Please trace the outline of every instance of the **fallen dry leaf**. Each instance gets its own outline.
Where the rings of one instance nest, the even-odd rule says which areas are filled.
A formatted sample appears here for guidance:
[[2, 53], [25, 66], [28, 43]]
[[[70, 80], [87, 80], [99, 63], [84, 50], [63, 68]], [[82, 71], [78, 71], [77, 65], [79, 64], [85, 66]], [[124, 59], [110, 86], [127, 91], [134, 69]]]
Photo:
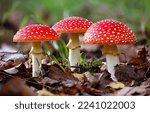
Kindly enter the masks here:
[[140, 65], [144, 63], [147, 63], [148, 62], [147, 58], [147, 54], [148, 52], [145, 47], [143, 48], [140, 49], [142, 50], [139, 50], [137, 54], [139, 55], [137, 57], [133, 57], [129, 60], [128, 64], [133, 65]]
[[142, 82], [140, 86], [150, 88], [150, 78], [148, 78], [148, 79], [143, 82]]
[[142, 70], [143, 72], [142, 68], [141, 71], [140, 70], [137, 70], [136, 69], [134, 66], [123, 64], [118, 64], [120, 65], [116, 65], [115, 68], [115, 75], [118, 81], [121, 82], [129, 82], [133, 80], [137, 81], [141, 81], [144, 80], [145, 76], [145, 73], [144, 73], [140, 74], [142, 73], [139, 74], [139, 71], [141, 72]]
[[121, 89], [125, 87], [125, 85], [121, 82], [112, 82], [106, 86], [109, 87], [116, 89]]
[[88, 81], [91, 85], [92, 86], [93, 86], [99, 82], [99, 78], [98, 80], [99, 77], [96, 78], [96, 77], [89, 72], [85, 72], [84, 75], [84, 81], [85, 79], [87, 83]]
[[66, 79], [73, 80], [78, 80], [72, 75], [70, 74], [72, 73], [66, 73], [61, 70], [61, 69], [56, 66], [52, 65], [48, 66], [49, 65], [42, 65], [43, 69], [44, 69], [46, 74], [45, 73], [44, 77], [48, 77], [55, 80], [68, 80]]
[[131, 96], [142, 95], [142, 96], [146, 95], [150, 95], [150, 88], [140, 87], [124, 87], [124, 88], [118, 91], [113, 93], [112, 95], [117, 96]]
[[82, 80], [84, 78], [84, 74], [74, 73], [72, 75], [79, 80]]
[[26, 80], [26, 84], [29, 86], [31, 86], [39, 90], [41, 90], [43, 87], [42, 79], [38, 77], [30, 77], [32, 78], [29, 78]]
[[9, 80], [4, 84], [2, 86], [0, 90], [0, 95], [11, 96], [35, 96], [36, 94], [34, 91], [29, 88], [31, 87], [28, 87], [25, 83], [25, 81], [21, 79], [16, 77], [16, 78], [7, 79]]
[[0, 70], [5, 70], [13, 67], [25, 62], [26, 60], [27, 62], [28, 55], [25, 55], [21, 53], [16, 52], [12, 53], [8, 52], [0, 52]]
[[120, 53], [119, 58], [120, 56], [120, 61], [123, 62], [129, 62], [127, 61], [131, 60], [131, 58], [136, 58], [138, 56], [136, 50], [137, 52], [137, 48], [136, 48], [132, 45], [120, 45], [116, 46], [118, 47]]
[[64, 93], [68, 95], [75, 95], [81, 91], [82, 91], [82, 87], [80, 83], [75, 81], [69, 80], [65, 80], [67, 81], [62, 81], [61, 83], [62, 89], [60, 90], [62, 94], [63, 93]]
[[4, 70], [5, 72], [11, 74], [15, 74], [19, 72], [14, 66], [13, 68], [11, 68]]
[[84, 92], [89, 93], [87, 94], [98, 96], [102, 95], [102, 92], [104, 91], [94, 88], [93, 88], [86, 86], [87, 87], [82, 87], [84, 90]]
[[53, 96], [55, 95], [44, 88], [41, 90], [37, 91], [38, 96]]

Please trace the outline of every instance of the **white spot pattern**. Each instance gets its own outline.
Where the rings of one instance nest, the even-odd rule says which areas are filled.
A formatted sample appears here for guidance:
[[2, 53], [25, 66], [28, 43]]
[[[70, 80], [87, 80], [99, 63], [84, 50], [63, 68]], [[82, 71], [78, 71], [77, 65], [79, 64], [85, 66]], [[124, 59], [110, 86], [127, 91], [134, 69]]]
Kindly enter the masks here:
[[87, 20], [87, 19], [79, 17], [70, 17], [66, 18], [62, 20], [55, 24], [52, 28], [58, 32], [63, 33], [64, 32], [68, 32], [81, 33], [86, 31], [92, 24], [92, 22]]
[[84, 35], [83, 39], [83, 43], [94, 44], [103, 44], [103, 45], [107, 44], [111, 45], [124, 44], [131, 44], [136, 43], [136, 37], [131, 29], [122, 23], [118, 21], [114, 20], [107, 19], [105, 20], [99, 21], [90, 26]]
[[59, 40], [59, 36], [53, 29], [48, 26], [44, 25], [32, 24], [34, 25], [29, 25], [24, 27], [17, 32], [14, 36], [13, 40], [17, 42], [29, 42], [40, 41], [55, 40]]

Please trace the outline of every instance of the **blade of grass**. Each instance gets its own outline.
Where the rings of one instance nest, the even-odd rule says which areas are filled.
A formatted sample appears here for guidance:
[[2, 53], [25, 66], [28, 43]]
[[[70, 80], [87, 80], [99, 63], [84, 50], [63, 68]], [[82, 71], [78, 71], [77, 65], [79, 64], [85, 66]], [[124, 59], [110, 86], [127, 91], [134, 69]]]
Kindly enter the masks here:
[[24, 17], [20, 23], [19, 28], [21, 28], [26, 25], [29, 19], [27, 16], [25, 17]]
[[61, 58], [63, 58], [61, 60], [63, 61], [67, 59], [68, 59], [68, 48], [67, 48], [65, 43], [62, 39], [58, 41], [57, 42], [58, 46], [58, 50]]
[[50, 58], [51, 61], [55, 61], [56, 63], [56, 65], [57, 63], [64, 72], [65, 68], [64, 70], [63, 65], [62, 67], [60, 63], [59, 62], [58, 58], [57, 58], [52, 54], [51, 53], [51, 52], [48, 46], [44, 45], [44, 49], [46, 53]]
[[62, 67], [58, 60], [55, 56], [51, 54], [51, 55], [48, 56], [51, 58], [51, 61], [55, 61], [58, 66], [59, 64], [59, 66], [64, 72], [65, 70], [63, 67], [63, 65]]

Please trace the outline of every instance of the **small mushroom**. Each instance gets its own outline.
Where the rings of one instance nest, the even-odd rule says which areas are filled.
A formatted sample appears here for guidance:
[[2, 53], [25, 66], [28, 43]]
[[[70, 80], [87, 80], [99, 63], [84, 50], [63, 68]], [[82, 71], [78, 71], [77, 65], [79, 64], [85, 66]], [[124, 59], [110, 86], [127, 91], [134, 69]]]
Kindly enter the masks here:
[[32, 42], [32, 47], [30, 53], [32, 57], [32, 76], [34, 77], [38, 77], [41, 71], [40, 67], [41, 65], [41, 60], [43, 56], [43, 51], [41, 46], [41, 42], [45, 41], [54, 40], [59, 40], [59, 35], [51, 28], [45, 25], [32, 24], [34, 25], [29, 25], [24, 27], [21, 29], [14, 35], [13, 40], [15, 42]]
[[131, 29], [122, 23], [114, 20], [107, 19], [105, 20], [99, 21], [95, 23], [90, 27], [89, 28], [85, 34], [83, 38], [83, 43], [90, 44], [100, 44], [104, 45], [102, 49], [103, 54], [107, 55], [106, 56], [106, 59], [108, 71], [111, 75], [111, 77], [114, 81], [118, 81], [117, 80], [115, 76], [115, 72], [114, 67], [115, 65], [120, 63], [118, 55], [119, 55], [119, 52], [117, 48], [117, 45], [128, 44], [132, 44], [136, 43], [136, 38], [134, 34]]
[[85, 32], [86, 32], [86, 31], [92, 24], [92, 22], [87, 20], [87, 19], [79, 17], [69, 17], [67, 18], [66, 18], [62, 20], [55, 24], [52, 28], [58, 32], [59, 33], [65, 33], [65, 32], [69, 33], [70, 36], [69, 41], [67, 45], [67, 46], [69, 49], [69, 60], [72, 72], [75, 68], [72, 67], [75, 66], [79, 63], [80, 50], [80, 46], [79, 35]]

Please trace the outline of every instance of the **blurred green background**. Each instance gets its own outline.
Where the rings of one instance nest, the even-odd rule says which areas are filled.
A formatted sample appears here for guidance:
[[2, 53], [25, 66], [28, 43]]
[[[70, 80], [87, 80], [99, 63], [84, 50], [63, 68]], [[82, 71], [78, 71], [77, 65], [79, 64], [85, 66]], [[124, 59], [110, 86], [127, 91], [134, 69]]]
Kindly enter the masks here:
[[66, 17], [71, 16], [78, 16], [86, 18], [94, 22], [98, 21], [99, 20], [108, 18], [115, 19], [124, 23], [131, 27], [137, 36], [139, 40], [142, 39], [149, 38], [150, 26], [150, 0], [0, 0], [0, 43], [9, 41], [11, 42], [13, 36], [19, 28], [25, 25], [33, 23], [37, 23], [46, 24], [50, 26], [54, 24], [58, 21]]

